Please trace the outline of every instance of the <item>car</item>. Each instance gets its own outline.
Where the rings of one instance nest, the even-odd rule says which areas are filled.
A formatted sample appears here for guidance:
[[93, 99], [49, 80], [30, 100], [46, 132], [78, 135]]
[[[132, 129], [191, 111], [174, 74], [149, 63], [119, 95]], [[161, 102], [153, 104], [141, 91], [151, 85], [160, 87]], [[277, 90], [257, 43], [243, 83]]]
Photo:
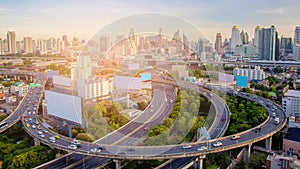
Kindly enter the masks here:
[[190, 149], [192, 146], [190, 144], [186, 144], [181, 147], [184, 149]]
[[98, 153], [102, 151], [101, 150], [97, 148], [92, 148], [90, 151], [94, 153]]
[[222, 146], [222, 142], [219, 141], [214, 143], [213, 144], [214, 147], [218, 147]]
[[26, 113], [29, 115], [31, 115], [31, 112], [29, 111]]
[[44, 133], [48, 133], [48, 130], [43, 130]]
[[51, 136], [50, 135], [49, 140], [55, 140], [57, 139], [53, 136]]
[[37, 134], [38, 133], [39, 134], [43, 134], [42, 130], [38, 130]]
[[31, 113], [34, 115], [37, 113], [34, 111]]
[[226, 121], [226, 117], [221, 118], [221, 121], [225, 122]]
[[56, 142], [55, 138], [54, 140], [49, 139], [50, 142], [55, 143]]
[[38, 124], [37, 129], [41, 130], [42, 129], [40, 125], [39, 126]]
[[30, 126], [34, 129], [36, 128], [36, 125], [34, 125]]
[[272, 114], [272, 117], [276, 117], [276, 113], [274, 111]]
[[274, 120], [275, 125], [276, 124], [279, 124], [280, 122], [280, 120], [277, 116]]
[[29, 118], [29, 121], [32, 121], [32, 118]]
[[76, 139], [73, 139], [73, 141], [71, 143], [75, 145], [79, 145], [80, 143], [80, 141]]
[[132, 148], [128, 148], [130, 149], [127, 149], [127, 151], [136, 151]]
[[37, 121], [34, 123], [37, 125], [40, 123]]
[[199, 147], [198, 146], [197, 151], [202, 151], [207, 150], [207, 147], [203, 145]]
[[61, 137], [59, 135], [55, 135], [54, 138], [59, 139]]
[[77, 145], [72, 144], [67, 147], [70, 149], [77, 149]]
[[232, 135], [231, 138], [233, 140], [239, 139], [240, 137], [240, 135], [239, 135], [235, 134], [237, 135]]
[[261, 131], [261, 127], [258, 127], [257, 129], [256, 127], [254, 131], [257, 132]]
[[28, 124], [27, 122], [26, 127], [28, 127], [29, 129], [30, 125], [29, 122]]
[[44, 134], [40, 134], [40, 137], [44, 138], [46, 136]]

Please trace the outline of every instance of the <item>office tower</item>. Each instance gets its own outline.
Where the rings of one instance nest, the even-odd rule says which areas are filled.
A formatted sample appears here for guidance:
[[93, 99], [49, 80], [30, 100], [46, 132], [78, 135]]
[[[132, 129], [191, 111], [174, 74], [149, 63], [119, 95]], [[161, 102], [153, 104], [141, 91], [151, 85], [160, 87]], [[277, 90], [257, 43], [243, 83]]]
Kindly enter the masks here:
[[173, 38], [173, 40], [176, 42], [180, 42], [181, 40], [179, 30], [178, 30], [174, 33]]
[[64, 49], [64, 43], [59, 37], [56, 42], [57, 51], [58, 53], [62, 53]]
[[79, 41], [77, 37], [74, 37], [72, 43], [73, 48], [74, 46], [78, 46], [79, 45]]
[[183, 48], [185, 52], [189, 52], [189, 42], [187, 37], [183, 32]]
[[293, 47], [293, 57], [295, 61], [299, 61], [300, 59], [300, 44], [295, 44]]
[[300, 26], [298, 26], [295, 28], [294, 37], [294, 44], [300, 44]]
[[36, 40], [32, 40], [32, 47], [33, 53], [35, 53], [37, 49], [37, 47]]
[[240, 34], [238, 27], [239, 26], [234, 25], [232, 29], [231, 35], [230, 46], [230, 51], [233, 52], [234, 52], [236, 46], [241, 45]]
[[223, 53], [222, 48], [222, 38], [221, 33], [217, 33], [216, 38], [215, 46], [216, 52], [219, 54], [217, 55], [221, 55]]
[[92, 67], [91, 58], [88, 56], [84, 56], [81, 55], [77, 56], [77, 79], [88, 79], [91, 75], [92, 77]]
[[283, 37], [282, 35], [280, 43], [280, 49], [285, 51], [285, 53], [292, 53], [293, 51], [292, 39], [291, 37], [287, 38], [289, 37]]
[[13, 31], [8, 31], [7, 34], [8, 51], [8, 53], [17, 53], [16, 48], [16, 33]]
[[19, 53], [24, 53], [24, 41], [17, 41], [16, 44], [16, 52]]
[[205, 52], [205, 44], [204, 39], [199, 39], [198, 42], [198, 56], [199, 56], [203, 53], [201, 52]]
[[33, 50], [32, 37], [25, 37], [23, 38], [24, 48], [24, 53], [33, 53]]
[[0, 55], [4, 54], [4, 47], [2, 39], [0, 37]]
[[277, 34], [276, 29], [273, 25], [269, 28], [262, 28], [260, 32], [259, 33], [259, 45], [258, 60], [270, 60], [274, 61], [275, 60], [279, 60], [278, 55], [279, 57], [279, 53], [278, 32]]
[[129, 52], [129, 54], [136, 54], [137, 44], [137, 37], [134, 29], [132, 27], [129, 32], [128, 37], [129, 47], [127, 52]]
[[67, 35], [63, 35], [62, 37], [63, 43], [64, 41], [64, 46], [69, 46], [70, 45], [68, 41]]
[[99, 39], [100, 41], [100, 47], [99, 45], [100, 49], [100, 52], [105, 52], [109, 50], [110, 46], [110, 36], [108, 35], [102, 35], [102, 37], [101, 35]]
[[242, 45], [243, 44], [248, 44], [249, 40], [249, 37], [247, 32], [244, 32], [243, 29], [240, 35]]

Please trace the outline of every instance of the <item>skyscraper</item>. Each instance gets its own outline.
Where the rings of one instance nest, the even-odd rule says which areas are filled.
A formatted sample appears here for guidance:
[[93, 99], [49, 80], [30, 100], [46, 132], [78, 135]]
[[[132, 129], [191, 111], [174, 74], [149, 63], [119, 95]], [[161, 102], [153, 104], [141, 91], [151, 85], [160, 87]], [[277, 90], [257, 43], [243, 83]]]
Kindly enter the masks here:
[[259, 33], [261, 29], [261, 27], [260, 26], [256, 26], [254, 34], [253, 44], [255, 48], [256, 46], [256, 52], [258, 53], [259, 39]]
[[221, 33], [217, 33], [216, 38], [215, 46], [216, 52], [219, 54], [217, 55], [221, 55], [223, 53], [222, 48], [222, 38]]
[[289, 37], [283, 37], [282, 35], [280, 43], [280, 49], [285, 51], [285, 53], [292, 53], [293, 50], [292, 39], [291, 37], [287, 38]]
[[0, 37], [0, 55], [4, 54], [4, 47], [2, 39]]
[[249, 33], [245, 32], [242, 30], [241, 34], [240, 32], [241, 43], [244, 44], [248, 44], [249, 39], [248, 34]]
[[238, 26], [234, 25], [232, 29], [231, 35], [230, 46], [230, 51], [233, 52], [234, 52], [236, 46], [240, 45], [241, 43], [240, 34]]
[[105, 51], [109, 50], [110, 46], [110, 39], [109, 35], [102, 35], [104, 36], [100, 36], [99, 40], [100, 38], [100, 52], [107, 52]]
[[189, 42], [187, 37], [183, 32], [183, 48], [185, 52], [189, 52]]
[[33, 53], [33, 50], [32, 37], [25, 37], [23, 38], [24, 44], [24, 53]]
[[8, 51], [8, 53], [17, 53], [16, 48], [16, 33], [13, 31], [8, 31], [7, 34]]
[[198, 42], [198, 56], [201, 56], [202, 52], [206, 51], [205, 50], [205, 44], [204, 39], [199, 39]]
[[70, 45], [68, 41], [67, 35], [63, 35], [62, 37], [63, 43], [64, 41], [64, 46], [69, 46]]
[[294, 44], [300, 44], [300, 26], [298, 26], [295, 28], [294, 37]]
[[278, 32], [277, 34], [276, 29], [273, 25], [269, 28], [262, 28], [260, 32], [259, 33], [259, 50], [258, 59], [261, 60], [270, 60], [274, 61], [275, 60], [279, 60], [278, 56], [279, 54], [279, 46], [278, 41], [279, 43], [278, 36]]

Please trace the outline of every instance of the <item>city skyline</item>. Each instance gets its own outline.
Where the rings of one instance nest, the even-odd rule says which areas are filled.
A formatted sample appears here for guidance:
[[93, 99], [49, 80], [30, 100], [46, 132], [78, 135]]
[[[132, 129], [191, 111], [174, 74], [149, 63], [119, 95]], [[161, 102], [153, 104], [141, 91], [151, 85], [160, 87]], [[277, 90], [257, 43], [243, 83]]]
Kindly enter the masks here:
[[[240, 29], [248, 33], [251, 39], [254, 35], [255, 26], [268, 27], [275, 25], [279, 33], [279, 36], [292, 37], [296, 26], [300, 25], [297, 22], [300, 18], [297, 14], [297, 7], [300, 3], [294, 0], [282, 1], [252, 1], [249, 3], [245, 2], [241, 3], [235, 0], [223, 2], [219, 0], [213, 2], [205, 1], [190, 1], [186, 2], [176, 1], [166, 1], [160, 2], [155, 0], [150, 3], [145, 1], [133, 1], [129, 2], [117, 1], [102, 1], [98, 2], [90, 1], [85, 2], [77, 1], [58, 1], [28, 1], [24, 2], [20, 1], [1, 1], [0, 16], [2, 21], [0, 24], [0, 37], [4, 38], [7, 31], [17, 31], [17, 41], [27, 36], [33, 37], [34, 39], [39, 38], [59, 37], [66, 34], [70, 37], [79, 37], [87, 40], [90, 38], [102, 28], [112, 22], [127, 16], [141, 13], [150, 12], [169, 14], [185, 19], [195, 25], [210, 41], [214, 41], [217, 33], [221, 32], [223, 39], [231, 37], [231, 29], [233, 25], [237, 25]], [[188, 37], [193, 40], [198, 39], [198, 37]]]

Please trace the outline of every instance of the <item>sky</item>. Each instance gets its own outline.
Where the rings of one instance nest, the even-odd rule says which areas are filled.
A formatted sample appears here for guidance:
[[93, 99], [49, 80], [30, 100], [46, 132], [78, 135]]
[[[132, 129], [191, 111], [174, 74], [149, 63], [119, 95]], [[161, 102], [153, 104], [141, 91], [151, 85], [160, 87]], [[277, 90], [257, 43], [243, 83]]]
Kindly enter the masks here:
[[[231, 34], [231, 29], [233, 25], [237, 25], [241, 30], [247, 31], [252, 39], [255, 27], [259, 25], [263, 27], [269, 27], [274, 24], [280, 36], [293, 37], [295, 26], [300, 26], [300, 0], [147, 0], [85, 0], [0, 0], [0, 38], [6, 38], [6, 31], [16, 31], [17, 40], [21, 40], [25, 36], [31, 36], [37, 38], [61, 37], [63, 35], [68, 35], [69, 39], [76, 37], [87, 40], [100, 30], [110, 24], [124, 17], [149, 12], [161, 13], [179, 17], [196, 26], [204, 35], [209, 40], [214, 41], [217, 32], [221, 32], [223, 38], [229, 38]], [[190, 39], [198, 39], [198, 37], [187, 37]], [[148, 21], [140, 21], [142, 23]]]

